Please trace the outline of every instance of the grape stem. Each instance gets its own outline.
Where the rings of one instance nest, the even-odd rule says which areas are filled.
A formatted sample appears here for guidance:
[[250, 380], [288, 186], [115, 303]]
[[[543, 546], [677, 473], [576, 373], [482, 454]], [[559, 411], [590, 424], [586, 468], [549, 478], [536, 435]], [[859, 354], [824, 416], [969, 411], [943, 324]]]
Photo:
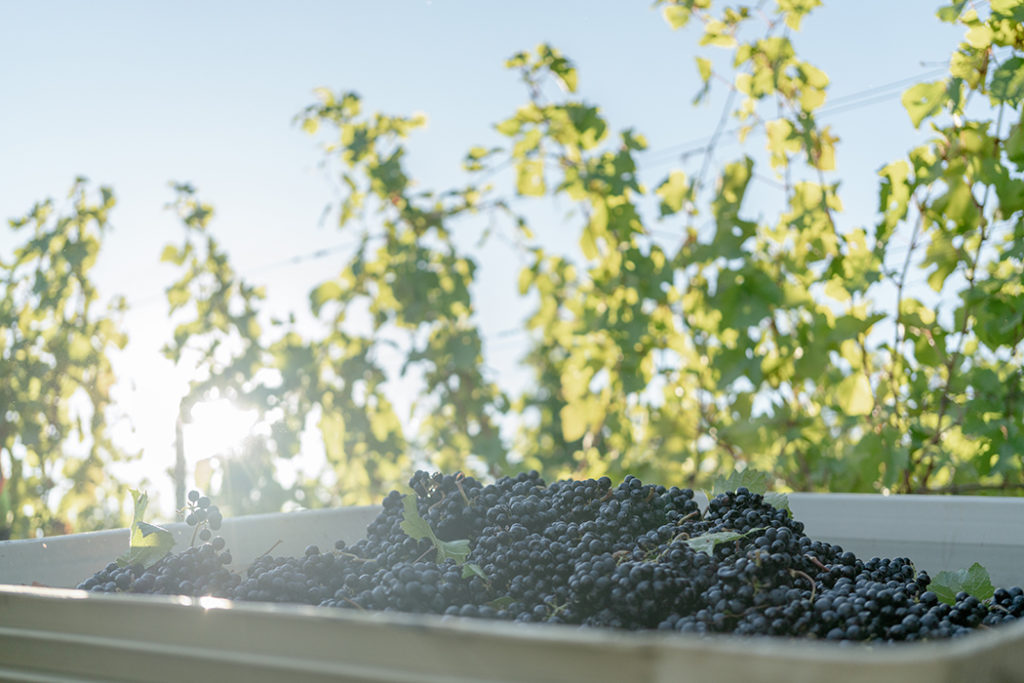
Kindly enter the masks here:
[[827, 572], [828, 568], [823, 564], [815, 557], [809, 554], [804, 554], [808, 559], [820, 569]]
[[374, 561], [374, 558], [364, 558], [352, 553], [342, 551], [338, 551], [334, 554], [348, 558], [354, 561], [367, 562]]
[[700, 510], [696, 510], [679, 519], [676, 523], [677, 526], [682, 524], [694, 518], [700, 518], [701, 514]]
[[360, 611], [365, 611], [365, 608], [352, 600], [344, 596], [341, 596], [340, 599], [351, 605], [355, 608]]
[[809, 575], [802, 571], [797, 569], [790, 569], [791, 576], [801, 576], [809, 582], [811, 586], [811, 594], [810, 599], [813, 603], [816, 593], [816, 583]]
[[255, 558], [256, 559], [269, 555], [275, 548], [283, 542], [282, 540], [278, 540], [269, 548], [263, 553]]
[[459, 476], [457, 476], [454, 483], [465, 502], [467, 506], [471, 504], [471, 502], [464, 490], [461, 483], [461, 473], [460, 471]]

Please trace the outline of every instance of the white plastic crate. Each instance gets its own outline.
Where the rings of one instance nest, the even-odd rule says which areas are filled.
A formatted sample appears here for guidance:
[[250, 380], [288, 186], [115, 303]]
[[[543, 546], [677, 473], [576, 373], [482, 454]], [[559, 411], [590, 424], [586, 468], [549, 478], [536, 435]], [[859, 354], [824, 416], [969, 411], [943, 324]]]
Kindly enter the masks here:
[[[881, 681], [1024, 681], [1024, 622], [945, 642], [890, 645], [844, 644], [727, 637], [699, 638], [680, 634], [638, 633], [336, 609], [152, 596], [94, 594], [65, 589], [9, 585], [0, 587], [0, 677], [22, 680], [222, 680], [271, 681], [324, 680], [423, 681], [784, 681], [788, 683]], [[812, 537], [838, 543], [862, 556], [908, 556], [930, 573], [982, 562], [997, 585], [1024, 584], [1024, 499], [793, 494], [790, 507]], [[127, 547], [127, 530], [0, 543], [0, 583], [73, 586], [107, 563]], [[226, 519], [222, 531], [239, 566], [282, 540], [272, 554], [297, 555], [311, 542], [330, 549], [336, 539], [358, 540], [377, 508], [354, 508]], [[174, 524], [179, 546], [187, 545], [191, 529]]]

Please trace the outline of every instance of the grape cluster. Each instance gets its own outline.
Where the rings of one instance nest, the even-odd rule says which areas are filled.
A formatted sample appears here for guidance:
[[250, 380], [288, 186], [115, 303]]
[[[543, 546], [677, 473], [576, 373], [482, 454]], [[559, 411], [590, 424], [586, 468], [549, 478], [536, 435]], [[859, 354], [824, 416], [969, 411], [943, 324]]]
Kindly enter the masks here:
[[533, 471], [485, 485], [464, 475], [417, 472], [410, 481], [419, 517], [428, 524], [438, 543], [461, 541], [468, 545], [468, 556], [442, 556], [431, 538], [412, 538], [402, 527], [407, 518], [404, 496], [392, 490], [363, 538], [350, 546], [339, 540], [329, 552], [309, 545], [302, 557], [260, 556], [240, 574], [226, 568], [232, 561], [222, 538], [209, 536], [222, 523], [219, 510], [196, 491], [189, 494], [188, 523], [196, 527], [202, 544], [167, 556], [149, 568], [111, 564], [78, 586], [94, 591], [210, 595], [238, 600], [295, 603], [367, 610], [386, 610], [635, 630], [654, 629], [692, 633], [726, 633], [847, 641], [908, 641], [950, 638], [1024, 617], [1024, 592], [1021, 588], [999, 589], [984, 602], [963, 592], [947, 605], [929, 587], [932, 579], [905, 558], [863, 560], [837, 546], [807, 537], [802, 523], [745, 487], [716, 496], [702, 513], [691, 490], [647, 484], [630, 475], [616, 487], [608, 478], [558, 481], [548, 485]]
[[[207, 497], [194, 490], [189, 492], [186, 522], [195, 529], [192, 546], [179, 553], [169, 553], [148, 568], [136, 563], [113, 562], [78, 585], [79, 589], [101, 592], [124, 592], [152, 594], [199, 596], [210, 595], [228, 597], [240, 582], [240, 577], [226, 566], [234, 561], [223, 537], [212, 537], [211, 530], [220, 529], [223, 516]], [[196, 534], [203, 543], [198, 546], [194, 545]]]
[[78, 585], [79, 589], [107, 592], [123, 592], [174, 595], [184, 595], [196, 597], [210, 595], [227, 597], [239, 582], [239, 576], [226, 567], [232, 560], [230, 552], [224, 549], [224, 538], [216, 537], [211, 542], [189, 548], [179, 553], [170, 553], [147, 569], [138, 564], [122, 566], [115, 561]]
[[204, 542], [209, 541], [212, 536], [212, 531], [219, 531], [222, 521], [222, 515], [218, 507], [211, 504], [210, 499], [196, 490], [188, 491], [186, 507], [187, 513], [185, 520], [188, 525], [195, 528], [199, 539]]

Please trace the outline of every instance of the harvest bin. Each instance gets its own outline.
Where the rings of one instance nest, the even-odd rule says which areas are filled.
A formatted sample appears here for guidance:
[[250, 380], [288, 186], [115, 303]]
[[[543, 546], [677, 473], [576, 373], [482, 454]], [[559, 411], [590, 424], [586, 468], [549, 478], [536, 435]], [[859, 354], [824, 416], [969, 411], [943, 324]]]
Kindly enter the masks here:
[[[701, 637], [659, 632], [639, 633], [404, 614], [158, 596], [94, 594], [70, 589], [127, 548], [128, 532], [123, 530], [0, 543], [0, 594], [0, 679], [32, 680], [273, 681], [361, 680], [376, 681], [742, 681], [837, 683], [897, 680], [909, 683], [1024, 681], [1024, 621], [949, 641], [893, 645], [845, 644], [765, 638]], [[834, 494], [790, 494], [791, 509], [812, 537], [837, 543], [863, 558], [909, 556], [919, 568], [933, 573], [983, 563], [997, 586], [1024, 585], [1024, 498], [894, 497]], [[329, 549], [338, 538], [356, 541], [379, 509], [370, 507], [255, 516], [226, 520], [221, 531], [237, 560], [252, 560], [280, 540], [274, 555], [299, 555], [310, 542]], [[188, 545], [192, 529], [172, 524], [179, 549]]]

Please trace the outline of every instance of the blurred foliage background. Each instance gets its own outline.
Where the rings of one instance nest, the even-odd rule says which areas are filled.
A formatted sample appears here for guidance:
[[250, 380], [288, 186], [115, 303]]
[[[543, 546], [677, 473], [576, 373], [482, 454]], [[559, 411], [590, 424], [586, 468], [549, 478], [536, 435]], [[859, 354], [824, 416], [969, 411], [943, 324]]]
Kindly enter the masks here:
[[[532, 467], [550, 478], [634, 474], [643, 479], [699, 487], [720, 474], [751, 466], [771, 473], [776, 488], [809, 491], [1020, 494], [1024, 487], [1023, 334], [1024, 330], [1024, 1], [992, 0], [981, 14], [964, 1], [938, 8], [940, 20], [962, 25], [965, 34], [943, 78], [910, 86], [902, 100], [912, 125], [930, 130], [929, 140], [879, 169], [877, 223], [848, 226], [835, 173], [836, 133], [815, 119], [828, 94], [829, 76], [797, 55], [790, 36], [819, 2], [792, 0], [725, 7], [708, 0], [660, 0], [657, 5], [670, 29], [699, 24], [701, 101], [713, 87], [730, 91], [705, 154], [707, 161], [727, 124], [740, 139], [761, 131], [771, 160], [764, 168], [742, 152], [715, 178], [707, 162], [695, 176], [671, 169], [657, 186], [638, 182], [636, 157], [648, 144], [637, 129], [613, 131], [598, 105], [576, 97], [577, 65], [550, 44], [513, 55], [505, 66], [521, 75], [525, 103], [495, 126], [507, 144], [467, 149], [465, 165], [473, 181], [462, 187], [424, 190], [404, 166], [407, 140], [424, 118], [368, 111], [358, 94], [320, 89], [296, 122], [323, 145], [326, 166], [339, 178], [338, 229], [360, 243], [335, 276], [309, 292], [308, 307], [322, 325], [316, 334], [300, 330], [293, 319], [265, 321], [260, 312], [265, 293], [242, 278], [217, 240], [215, 209], [188, 183], [175, 183], [169, 208], [181, 218], [182, 236], [159, 255], [179, 273], [166, 294], [175, 329], [163, 352], [195, 377], [175, 419], [185, 423], [194, 404], [221, 398], [257, 413], [259, 427], [221, 464], [218, 476], [195, 475], [231, 514], [376, 501], [420, 467], [463, 471], [487, 478]], [[133, 458], [110, 439], [112, 351], [129, 343], [118, 319], [125, 300], [101, 307], [90, 274], [116, 202], [113, 190], [78, 180], [65, 203], [45, 200], [8, 224], [21, 240], [12, 258], [0, 262], [0, 393], [0, 534], [18, 538], [123, 524], [124, 485], [110, 474], [109, 464]], [[533, 309], [524, 324], [530, 343], [521, 365], [532, 375], [527, 390], [510, 395], [487, 373], [474, 288], [478, 265], [453, 237], [468, 229], [489, 240], [499, 231], [526, 261], [517, 288]], [[274, 464], [297, 456], [309, 432], [322, 442], [330, 473], [284, 486]], [[767, 178], [778, 195], [779, 212], [749, 206], [744, 196], [753, 177]], [[524, 205], [554, 200], [573, 211], [558, 225], [536, 225]], [[545, 233], [573, 230], [579, 250], [569, 255], [545, 249]], [[414, 419], [397, 414], [394, 387], [415, 392]], [[673, 249], [650, 238], [653, 227], [679, 235]], [[912, 271], [927, 274], [928, 298], [909, 283]]]

